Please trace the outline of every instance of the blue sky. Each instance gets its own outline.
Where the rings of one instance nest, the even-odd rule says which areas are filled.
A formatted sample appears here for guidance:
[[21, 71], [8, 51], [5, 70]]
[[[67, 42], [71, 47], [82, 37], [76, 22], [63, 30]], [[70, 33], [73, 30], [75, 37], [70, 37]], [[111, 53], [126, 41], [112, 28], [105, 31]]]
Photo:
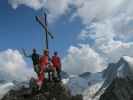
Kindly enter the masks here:
[[[43, 44], [43, 40], [41, 40], [45, 38], [44, 36], [43, 38], [44, 32], [41, 26], [36, 22], [34, 17], [37, 15], [43, 14], [42, 13], [40, 10], [36, 11], [30, 8], [25, 6], [21, 6], [16, 9], [14, 9], [9, 5], [7, 0], [1, 0], [0, 3], [0, 50], [4, 50], [10, 48], [14, 49], [18, 49], [25, 48], [29, 53], [32, 49], [33, 48], [37, 48], [38, 51], [41, 52], [44, 46]], [[69, 47], [69, 46], [73, 44], [74, 45], [78, 41], [77, 38], [77, 33], [79, 33], [82, 27], [80, 20], [78, 20], [78, 19], [72, 22], [71, 23], [67, 17], [70, 15], [65, 15], [63, 16], [53, 23], [49, 24], [49, 31], [53, 32], [54, 34], [54, 40], [50, 40], [50, 49], [53, 53], [54, 50], [59, 51], [61, 56], [65, 56], [63, 55], [66, 54], [67, 50]]]
[[[40, 53], [44, 47], [42, 39], [44, 32], [40, 25], [36, 22], [34, 17], [37, 15], [41, 15], [43, 13], [39, 10], [42, 8], [47, 8], [49, 12], [49, 31], [54, 34], [54, 40], [50, 40], [50, 50], [52, 53], [55, 49], [59, 52], [62, 58], [63, 68], [68, 72], [75, 74], [85, 72], [87, 71], [92, 72], [97, 72], [102, 70], [111, 62], [117, 62], [121, 57], [125, 56], [129, 56], [133, 57], [133, 23], [132, 25], [133, 19], [133, 0], [1, 0], [0, 3], [0, 50], [5, 50], [9, 48], [12, 49], [16, 49], [25, 48], [29, 54], [34, 46]], [[11, 50], [5, 51], [8, 57], [8, 51], [12, 55], [13, 52], [17, 55], [15, 51]]]

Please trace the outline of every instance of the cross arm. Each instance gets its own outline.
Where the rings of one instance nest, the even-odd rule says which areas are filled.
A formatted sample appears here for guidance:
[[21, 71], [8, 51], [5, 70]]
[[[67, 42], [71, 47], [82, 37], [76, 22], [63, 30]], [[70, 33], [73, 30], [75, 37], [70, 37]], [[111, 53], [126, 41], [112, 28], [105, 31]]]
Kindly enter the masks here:
[[42, 26], [52, 39], [55, 38], [53, 36], [48, 30], [47, 26], [42, 23], [39, 19], [37, 15], [36, 17], [35, 17], [37, 22]]

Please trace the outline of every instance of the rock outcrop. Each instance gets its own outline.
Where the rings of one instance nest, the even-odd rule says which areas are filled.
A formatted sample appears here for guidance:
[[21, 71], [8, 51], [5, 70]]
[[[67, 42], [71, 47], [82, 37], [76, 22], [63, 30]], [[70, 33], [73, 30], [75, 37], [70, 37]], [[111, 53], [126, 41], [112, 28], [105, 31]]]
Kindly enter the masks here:
[[123, 79], [125, 78], [117, 78], [113, 80], [113, 81], [105, 91], [103, 94], [102, 96], [101, 94], [100, 100], [133, 100], [133, 80], [131, 80], [127, 78]]
[[28, 88], [24, 87], [22, 87], [16, 90], [12, 90], [7, 93], [3, 98], [2, 100], [82, 100], [82, 96], [81, 95], [73, 96], [71, 95], [69, 91], [66, 87], [65, 85], [64, 85], [60, 82], [46, 82], [44, 86], [43, 86], [41, 90], [38, 90], [36, 86], [37, 85], [32, 84], [32, 87]]

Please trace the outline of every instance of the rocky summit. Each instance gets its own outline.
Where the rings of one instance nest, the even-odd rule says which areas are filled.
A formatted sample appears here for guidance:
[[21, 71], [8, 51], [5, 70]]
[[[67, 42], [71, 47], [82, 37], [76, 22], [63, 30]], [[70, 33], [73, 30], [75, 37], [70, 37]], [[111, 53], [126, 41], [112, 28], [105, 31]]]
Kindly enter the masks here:
[[45, 82], [45, 84], [42, 88], [41, 90], [38, 90], [35, 84], [34, 85], [32, 81], [32, 86], [31, 84], [29, 88], [27, 88], [23, 86], [21, 88], [17, 89], [13, 89], [8, 92], [2, 99], [3, 100], [83, 100], [81, 95], [73, 96], [71, 94], [67, 87], [60, 82]]
[[133, 100], [133, 80], [132, 80], [128, 78], [123, 79], [125, 78], [117, 78], [115, 79], [114, 79], [112, 83], [110, 85], [105, 91], [103, 94], [102, 96], [101, 94], [100, 100]]

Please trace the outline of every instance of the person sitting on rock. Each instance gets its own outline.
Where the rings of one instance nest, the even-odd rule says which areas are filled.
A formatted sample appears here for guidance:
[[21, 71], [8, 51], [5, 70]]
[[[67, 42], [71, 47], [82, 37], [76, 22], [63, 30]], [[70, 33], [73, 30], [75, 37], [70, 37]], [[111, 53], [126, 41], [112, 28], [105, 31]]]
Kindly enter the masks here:
[[61, 80], [61, 74], [60, 76], [61, 72], [61, 62], [60, 57], [59, 57], [57, 52], [54, 52], [54, 56], [52, 56], [52, 61], [51, 59], [54, 69], [55, 67], [55, 69], [57, 73], [57, 77], [60, 82]]

